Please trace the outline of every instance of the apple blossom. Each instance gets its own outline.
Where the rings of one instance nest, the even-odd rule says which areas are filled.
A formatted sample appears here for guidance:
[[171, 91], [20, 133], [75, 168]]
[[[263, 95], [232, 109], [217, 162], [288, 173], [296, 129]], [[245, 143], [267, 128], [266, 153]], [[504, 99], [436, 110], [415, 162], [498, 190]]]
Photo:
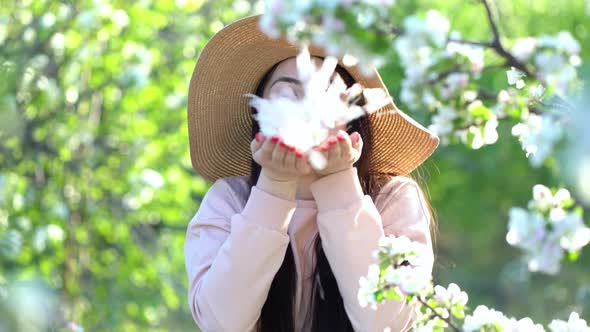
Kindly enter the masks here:
[[550, 189], [545, 186], [538, 184], [533, 187], [533, 198], [528, 205], [528, 210], [516, 207], [510, 209], [508, 229], [506, 240], [509, 244], [524, 250], [524, 257], [531, 271], [555, 274], [559, 271], [561, 261], [566, 252], [576, 253], [590, 242], [590, 228], [584, 224], [581, 214], [571, 210], [573, 201], [568, 190], [561, 188], [553, 194]]
[[548, 327], [553, 332], [590, 332], [590, 328], [585, 320], [579, 317], [579, 314], [576, 312], [571, 312], [568, 321], [556, 320], [552, 320]]
[[562, 128], [558, 124], [554, 116], [548, 114], [544, 115], [529, 114], [527, 118], [522, 122], [515, 125], [512, 129], [512, 135], [518, 137], [529, 161], [533, 167], [540, 167], [550, 154], [551, 154], [553, 147], [563, 134]]

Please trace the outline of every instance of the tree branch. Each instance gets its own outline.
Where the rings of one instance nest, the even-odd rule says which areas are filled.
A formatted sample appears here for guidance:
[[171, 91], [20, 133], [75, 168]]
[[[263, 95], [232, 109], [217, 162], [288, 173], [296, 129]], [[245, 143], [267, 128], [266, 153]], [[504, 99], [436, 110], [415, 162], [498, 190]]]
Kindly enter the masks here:
[[453, 331], [458, 332], [462, 332], [460, 329], [453, 324], [450, 318], [444, 318], [420, 296], [416, 296], [419, 302], [431, 310], [435, 316], [444, 321], [451, 327]]
[[485, 42], [472, 40], [468, 40], [452, 38], [450, 38], [449, 37], [448, 42], [452, 42], [461, 44], [465, 44], [487, 48], [493, 48], [493, 44], [489, 42]]
[[486, 10], [486, 12], [488, 19], [493, 35], [493, 40], [491, 44], [500, 44], [500, 38], [498, 29], [495, 20], [491, 11], [491, 8], [487, 0], [482, 0]]
[[520, 70], [528, 76], [535, 78], [537, 78], [535, 74], [528, 69], [525, 64], [516, 59], [511, 53], [506, 50], [502, 44], [497, 25], [496, 21], [494, 18], [489, 1], [490, 0], [481, 0], [486, 10], [487, 17], [493, 34], [493, 39], [491, 43], [491, 47], [501, 56], [507, 60], [507, 65], [508, 65]]

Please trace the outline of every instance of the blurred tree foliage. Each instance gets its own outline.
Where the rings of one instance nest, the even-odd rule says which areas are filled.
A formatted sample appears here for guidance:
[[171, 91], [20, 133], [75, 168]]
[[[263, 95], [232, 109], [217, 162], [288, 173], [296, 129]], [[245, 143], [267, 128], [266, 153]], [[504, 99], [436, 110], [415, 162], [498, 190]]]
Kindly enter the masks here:
[[[209, 38], [226, 24], [256, 11], [251, 1], [216, 0], [66, 1], [1, 0], [0, 11], [0, 330], [40, 330], [46, 321], [58, 328], [73, 320], [89, 331], [194, 330], [187, 304], [183, 249], [185, 230], [209, 184], [195, 174], [190, 164], [185, 112], [188, 84], [197, 56]], [[558, 278], [530, 275], [517, 262], [518, 252], [505, 243], [507, 212], [512, 205], [526, 206], [533, 183], [560, 185], [546, 170], [531, 169], [509, 128], [502, 128], [500, 142], [475, 152], [460, 146], [442, 147], [424, 167], [431, 200], [438, 213], [440, 225], [437, 276], [439, 283], [458, 282], [471, 296], [470, 305], [492, 305], [513, 316], [528, 316], [545, 323], [553, 317], [564, 318], [573, 308], [586, 317], [590, 314], [590, 260], [586, 251], [575, 264], [566, 264]], [[502, 1], [497, 1], [503, 35], [510, 38], [569, 30], [585, 45], [590, 45], [590, 18], [583, 1]], [[490, 34], [479, 2], [422, 0], [401, 5], [400, 17], [433, 8], [440, 9], [467, 38], [489, 39]], [[403, 74], [395, 58], [381, 72], [395, 97]], [[484, 83], [499, 86], [506, 84], [501, 75], [490, 78]], [[583, 60], [590, 62], [589, 49], [583, 49]]]

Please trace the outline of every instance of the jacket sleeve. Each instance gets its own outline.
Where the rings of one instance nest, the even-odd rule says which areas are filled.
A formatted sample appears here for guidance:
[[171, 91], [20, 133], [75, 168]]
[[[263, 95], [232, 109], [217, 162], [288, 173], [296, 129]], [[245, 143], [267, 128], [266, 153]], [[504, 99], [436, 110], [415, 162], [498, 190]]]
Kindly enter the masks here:
[[[348, 170], [332, 174], [318, 180], [312, 184], [311, 189], [318, 206], [318, 228], [326, 256], [333, 271], [341, 293], [347, 314], [355, 331], [383, 331], [387, 326], [393, 331], [407, 331], [412, 324], [414, 305], [407, 305], [402, 301], [389, 300], [377, 306], [376, 310], [369, 306], [362, 308], [358, 301], [359, 278], [367, 274], [369, 265], [375, 263], [372, 253], [378, 246], [380, 236], [393, 234], [397, 236], [405, 235], [412, 240], [421, 242], [429, 247], [432, 254], [432, 242], [429, 229], [430, 216], [427, 211], [424, 198], [417, 184], [411, 179], [404, 177], [394, 177], [381, 191], [374, 203], [370, 196], [363, 194], [355, 168]], [[434, 259], [432, 255], [425, 262], [431, 272]]]
[[255, 326], [267, 297], [273, 278], [281, 265], [289, 242], [287, 231], [296, 203], [278, 198], [254, 187], [242, 211], [229, 185], [222, 179], [214, 183], [205, 196], [198, 211], [188, 226], [184, 247], [185, 261], [189, 284], [188, 299], [193, 318], [202, 331], [223, 331], [238, 332], [249, 331]]

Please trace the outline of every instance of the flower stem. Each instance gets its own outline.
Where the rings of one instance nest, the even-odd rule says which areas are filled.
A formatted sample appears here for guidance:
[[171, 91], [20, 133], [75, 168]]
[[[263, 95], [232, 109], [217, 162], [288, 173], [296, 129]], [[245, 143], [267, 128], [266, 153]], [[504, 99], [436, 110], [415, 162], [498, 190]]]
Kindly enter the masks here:
[[453, 331], [458, 332], [462, 332], [462, 330], [458, 328], [458, 327], [454, 325], [450, 318], [444, 318], [420, 296], [416, 296], [419, 302], [431, 310], [435, 316], [446, 322], [452, 329]]

